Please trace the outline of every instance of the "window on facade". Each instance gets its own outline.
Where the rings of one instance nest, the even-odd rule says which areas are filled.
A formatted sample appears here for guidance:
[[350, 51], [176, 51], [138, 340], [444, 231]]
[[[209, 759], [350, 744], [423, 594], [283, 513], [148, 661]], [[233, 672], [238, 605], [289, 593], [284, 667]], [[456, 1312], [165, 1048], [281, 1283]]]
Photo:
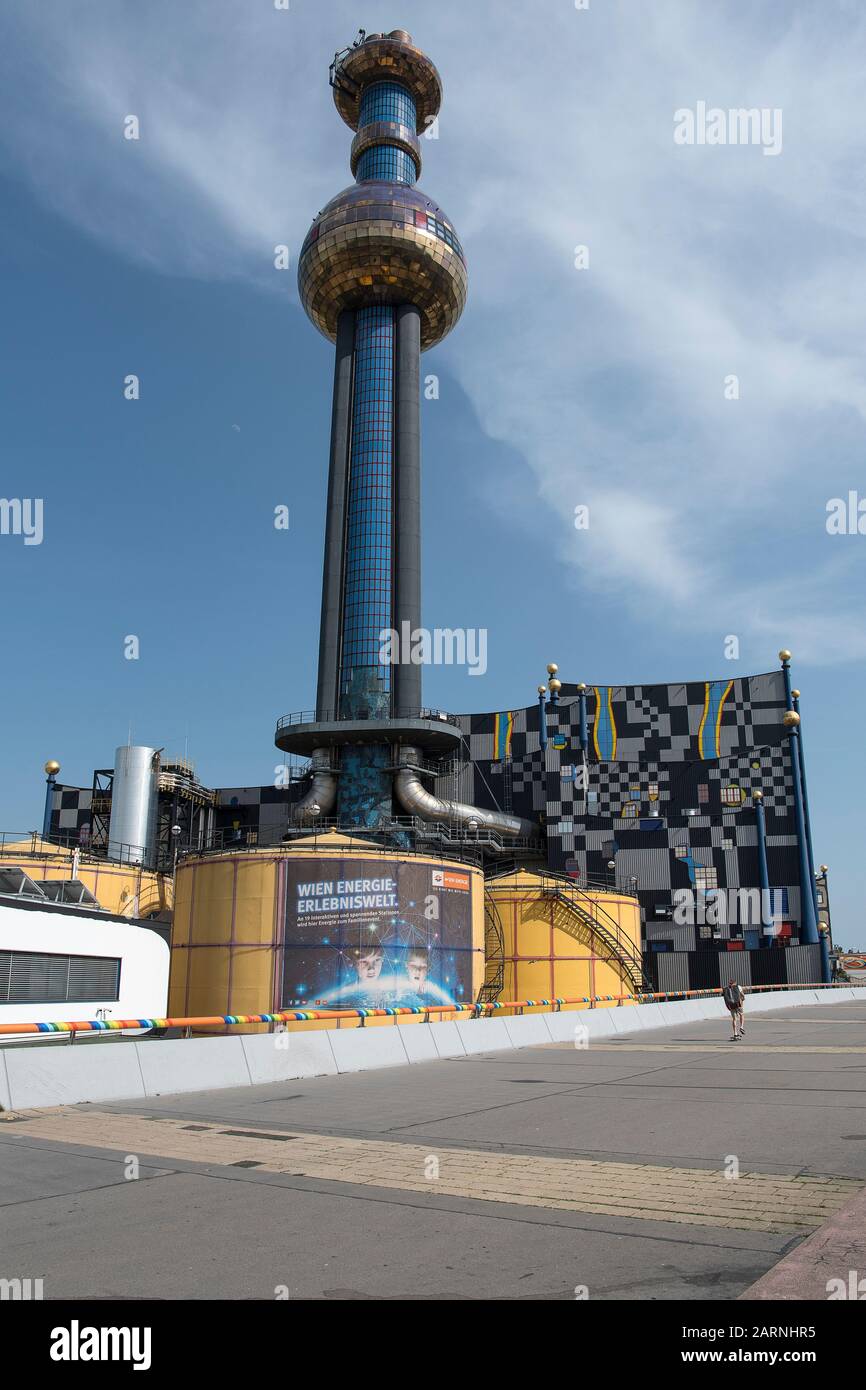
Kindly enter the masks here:
[[718, 888], [717, 870], [713, 867], [695, 866], [695, 887], [701, 889]]
[[745, 794], [743, 790], [740, 786], [733, 784], [728, 784], [721, 787], [721, 800], [723, 805], [740, 806], [744, 799]]
[[40, 1003], [100, 1000], [117, 1000], [119, 996], [120, 959], [17, 951], [0, 951], [0, 1003]]

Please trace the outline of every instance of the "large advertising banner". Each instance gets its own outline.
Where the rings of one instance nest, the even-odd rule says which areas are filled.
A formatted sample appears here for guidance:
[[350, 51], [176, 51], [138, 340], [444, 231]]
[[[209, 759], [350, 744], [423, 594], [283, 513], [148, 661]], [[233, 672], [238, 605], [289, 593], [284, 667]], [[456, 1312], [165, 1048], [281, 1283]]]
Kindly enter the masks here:
[[282, 1007], [339, 1008], [423, 1007], [426, 1003], [472, 1003], [472, 875], [462, 868], [411, 860], [365, 859], [349, 856], [299, 859], [285, 862], [285, 937]]

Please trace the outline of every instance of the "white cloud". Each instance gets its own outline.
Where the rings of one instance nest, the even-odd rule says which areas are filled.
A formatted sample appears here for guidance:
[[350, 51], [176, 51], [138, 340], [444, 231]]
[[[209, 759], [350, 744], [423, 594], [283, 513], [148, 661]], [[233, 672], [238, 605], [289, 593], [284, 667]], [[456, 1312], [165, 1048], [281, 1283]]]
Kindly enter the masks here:
[[[862, 658], [866, 644], [855, 598], [863, 560], [823, 532], [823, 477], [847, 478], [853, 488], [861, 477], [866, 391], [863, 357], [864, 104], [861, 65], [866, 16], [843, 0], [786, 14], [784, 6], [699, 7], [687, 0], [544, 10], [405, 0], [401, 17], [444, 70], [445, 99], [438, 142], [425, 142], [423, 183], [451, 212], [470, 255], [471, 308], [441, 351], [469, 393], [485, 431], [520, 450], [527, 461], [526, 511], [550, 508], [562, 526], [557, 552], [583, 585], [615, 596], [633, 622], [686, 630], [731, 620], [755, 647], [789, 643], [814, 662]], [[161, 4], [123, 8], [97, 3], [45, 20], [22, 4], [16, 14], [39, 78], [4, 120], [8, 161], [61, 213], [115, 250], [167, 273], [249, 277], [266, 286], [271, 247], [286, 239], [296, 251], [315, 211], [349, 179], [348, 132], [336, 118], [324, 76], [333, 49], [354, 37], [356, 6], [295, 4], [289, 13], [214, 3]], [[722, 106], [782, 107], [785, 152], [769, 160], [756, 148], [676, 147], [672, 113], [701, 99]], [[571, 518], [577, 502], [591, 506], [591, 528], [575, 545]], [[120, 138], [126, 112], [140, 115], [143, 139], [136, 145]], [[579, 273], [571, 264], [576, 243], [590, 246], [591, 268]], [[722, 381], [731, 372], [740, 377], [740, 401], [725, 401]], [[392, 23], [371, 3], [370, 29]]]

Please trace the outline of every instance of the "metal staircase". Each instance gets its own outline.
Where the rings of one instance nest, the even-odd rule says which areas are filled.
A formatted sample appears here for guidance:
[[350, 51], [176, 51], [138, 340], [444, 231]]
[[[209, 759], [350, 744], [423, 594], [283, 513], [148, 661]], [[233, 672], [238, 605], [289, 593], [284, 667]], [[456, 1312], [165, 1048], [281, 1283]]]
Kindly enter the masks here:
[[477, 998], [476, 1003], [493, 1003], [499, 998], [504, 986], [504, 936], [498, 907], [492, 899], [485, 897], [485, 977]]
[[633, 993], [641, 993], [650, 987], [645, 975], [640, 950], [613, 917], [600, 904], [595, 896], [591, 898], [576, 886], [548, 875], [542, 875], [542, 888], [533, 890], [541, 897], [553, 901], [553, 924], [575, 939], [582, 940], [581, 929], [590, 933], [596, 944], [599, 958], [618, 965], [622, 973], [623, 981]]
[[[550, 872], [533, 871], [534, 882], [509, 885], [508, 892], [526, 898], [546, 899], [552, 903], [553, 924], [573, 938], [586, 945], [586, 933], [590, 934], [599, 959], [618, 965], [624, 983], [634, 994], [649, 990], [651, 984], [644, 972], [640, 947], [633, 942], [617, 921], [599, 902], [599, 897], [606, 891], [610, 891], [609, 886], [598, 885], [598, 890], [591, 895], [575, 885], [572, 879]], [[497, 874], [488, 876], [487, 882], [493, 884], [499, 879], [508, 875], [509, 871], [504, 865]]]

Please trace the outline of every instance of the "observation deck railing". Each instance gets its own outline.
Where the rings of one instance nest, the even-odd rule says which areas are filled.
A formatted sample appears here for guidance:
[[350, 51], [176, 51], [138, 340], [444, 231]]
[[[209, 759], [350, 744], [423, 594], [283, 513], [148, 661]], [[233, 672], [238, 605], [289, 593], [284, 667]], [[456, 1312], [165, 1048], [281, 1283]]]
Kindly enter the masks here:
[[372, 708], [366, 715], [354, 711], [351, 715], [341, 710], [303, 710], [292, 712], [281, 717], [276, 724], [277, 731], [294, 726], [319, 723], [350, 722], [366, 719], [380, 720], [384, 723], [408, 719], [420, 719], [432, 722], [444, 722], [456, 728], [461, 727], [457, 716], [441, 710], [428, 707], [393, 710], [384, 715]]

